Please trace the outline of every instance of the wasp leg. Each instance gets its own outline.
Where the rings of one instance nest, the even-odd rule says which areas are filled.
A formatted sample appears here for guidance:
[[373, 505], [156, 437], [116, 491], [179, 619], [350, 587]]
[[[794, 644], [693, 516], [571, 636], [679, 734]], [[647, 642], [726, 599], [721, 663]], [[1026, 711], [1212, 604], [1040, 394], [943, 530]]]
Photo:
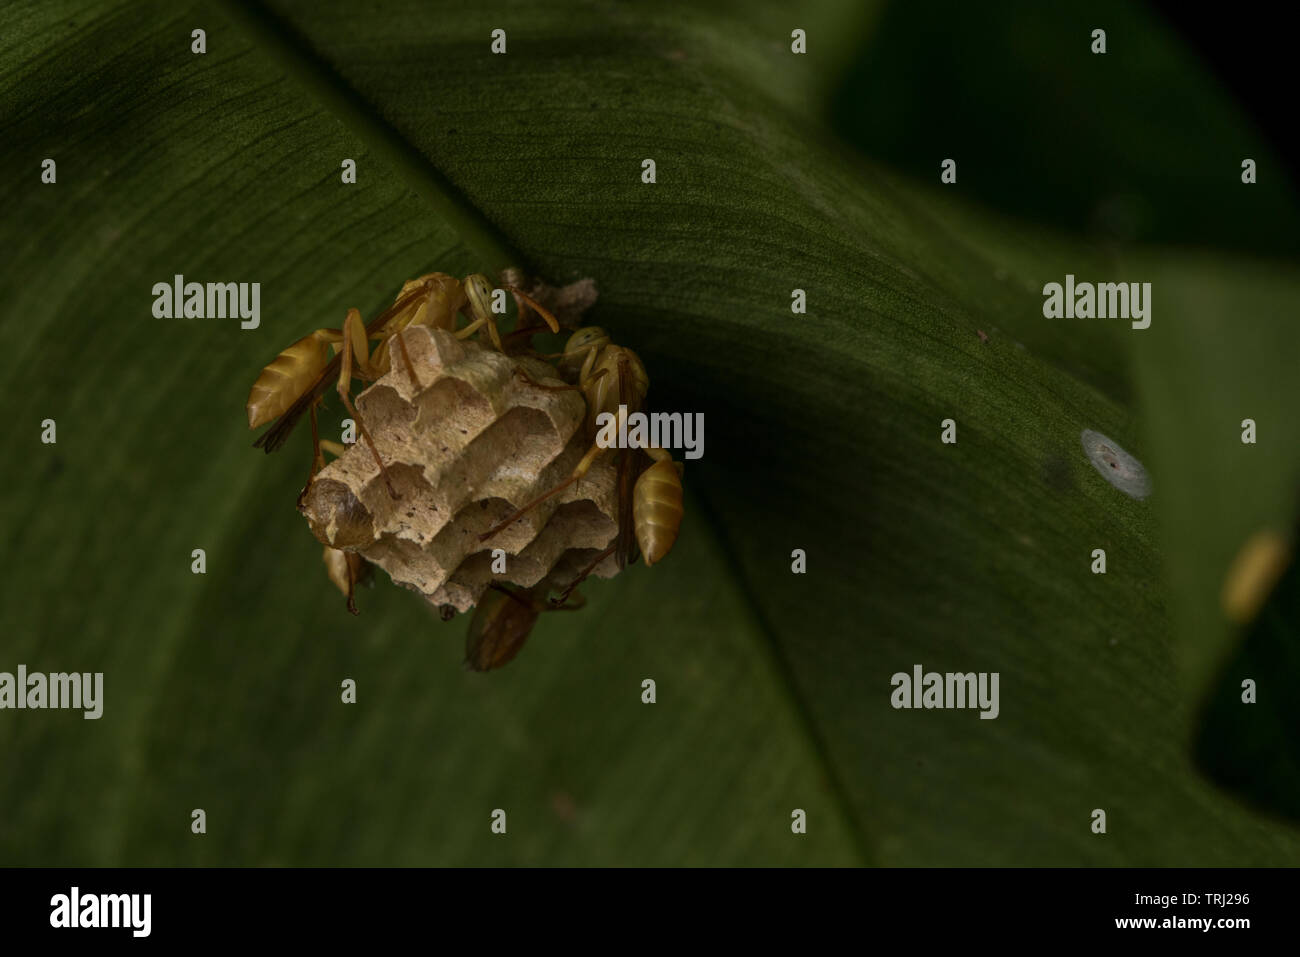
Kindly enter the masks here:
[[361, 579], [366, 568], [365, 559], [357, 554], [325, 546], [323, 556], [328, 576], [333, 584], [345, 595], [348, 611], [355, 616], [359, 614], [354, 598], [356, 585]]
[[552, 386], [537, 382], [523, 368], [516, 368], [516, 374], [523, 379], [530, 385], [538, 389], [554, 392], [573, 391], [580, 391], [581, 387], [574, 385], [564, 385]]
[[599, 445], [594, 445], [578, 463], [569, 477], [556, 486], [540, 495], [517, 510], [511, 515], [478, 537], [480, 541], [486, 541], [520, 519], [528, 512], [547, 499], [557, 494], [581, 479], [589, 470], [601, 453], [609, 451]]
[[[557, 392], [562, 391], [582, 391], [583, 386], [577, 385], [548, 386], [538, 382], [531, 378], [526, 371], [521, 368], [517, 368], [516, 373], [524, 379], [531, 385], [537, 388], [544, 390]], [[607, 374], [609, 370], [603, 369], [589, 377], [589, 382], [599, 378]]]
[[314, 452], [313, 467], [306, 486], [301, 491], [297, 501], [297, 507], [301, 510], [307, 493], [316, 476], [325, 467], [325, 462], [323, 452], [327, 452], [337, 458], [343, 455], [347, 449], [341, 444], [319, 438], [316, 409], [315, 403], [311, 409], [311, 417], [312, 435]]
[[494, 319], [488, 317], [472, 320], [468, 326], [453, 333], [457, 339], [465, 339], [477, 332], [486, 325], [495, 348], [504, 353], [504, 347]]
[[394, 335], [394, 337], [406, 367], [413, 389], [416, 393], [421, 392], [423, 388], [412, 361], [403, 338], [400, 332]]
[[359, 311], [354, 308], [349, 311], [344, 325], [341, 370], [337, 386], [337, 391], [347, 410], [353, 419], [372, 454], [391, 496], [395, 499], [399, 497], [375, 445], [362, 419], [356, 410], [349, 395], [354, 360], [360, 376], [369, 379], [378, 378], [376, 371], [370, 364], [367, 334]]
[[357, 575], [354, 569], [353, 563], [345, 558], [345, 562], [347, 569], [347, 577], [346, 606], [349, 612], [354, 616], [359, 615], [359, 611], [356, 606], [355, 601], [355, 588], [357, 580]]
[[556, 599], [551, 599], [548, 610], [553, 611], [575, 611], [583, 609], [586, 605], [586, 601], [585, 597], [578, 593], [574, 592], [572, 586], [566, 590], [564, 597]]
[[531, 309], [516, 290], [512, 295], [516, 305], [517, 317], [515, 328], [506, 338], [507, 342], [514, 336], [529, 336], [540, 334], [544, 328], [550, 328], [540, 320], [540, 314]]
[[552, 332], [556, 333], [560, 332], [560, 326], [556, 318], [536, 300], [513, 285], [503, 285], [499, 287], [511, 293], [519, 307], [519, 320], [522, 324], [524, 312], [522, 307], [525, 302], [549, 327]]
[[[542, 325], [530, 325], [525, 328], [517, 328], [503, 337], [503, 343], [507, 354], [511, 355], [522, 353], [538, 358], [544, 359], [549, 357], [535, 352], [531, 347], [530, 343], [532, 338], [546, 331]], [[524, 343], [524, 348], [519, 347], [520, 343]]]
[[[601, 552], [579, 575], [576, 579], [572, 582], [559, 594], [558, 598], [551, 599], [551, 604], [554, 609], [558, 610], [563, 607], [571, 594], [583, 581], [592, 574], [598, 565], [608, 557], [613, 554], [617, 547], [617, 542]], [[568, 606], [576, 608], [580, 606]]]
[[318, 399], [310, 405], [310, 420], [313, 449], [313, 462], [309, 477], [299, 495], [296, 503], [298, 508], [302, 508], [307, 493], [318, 472], [324, 467], [324, 459], [321, 449], [321, 442], [319, 435], [317, 410], [320, 400]]

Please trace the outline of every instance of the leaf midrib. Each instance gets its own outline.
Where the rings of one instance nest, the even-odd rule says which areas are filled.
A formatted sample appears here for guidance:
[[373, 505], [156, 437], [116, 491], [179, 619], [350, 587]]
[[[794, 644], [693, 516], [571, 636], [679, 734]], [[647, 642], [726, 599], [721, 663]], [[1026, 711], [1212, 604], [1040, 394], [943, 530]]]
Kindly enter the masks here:
[[[235, 0], [219, 0], [219, 5], [269, 59], [278, 64], [379, 159], [389, 164], [482, 261], [490, 264], [495, 273], [509, 266], [528, 266], [530, 260], [512, 244], [427, 156], [390, 125], [299, 33], [260, 4], [242, 4]], [[832, 799], [853, 842], [855, 852], [863, 864], [874, 863], [873, 842], [862, 827], [844, 781], [831, 757], [829, 745], [800, 689], [775, 632], [763, 611], [755, 586], [746, 577], [720, 518], [701, 489], [692, 493], [705, 506], [699, 510], [706, 525], [727, 560], [736, 589], [751, 610], [755, 627], [761, 635], [760, 649], [814, 759], [825, 776]]]

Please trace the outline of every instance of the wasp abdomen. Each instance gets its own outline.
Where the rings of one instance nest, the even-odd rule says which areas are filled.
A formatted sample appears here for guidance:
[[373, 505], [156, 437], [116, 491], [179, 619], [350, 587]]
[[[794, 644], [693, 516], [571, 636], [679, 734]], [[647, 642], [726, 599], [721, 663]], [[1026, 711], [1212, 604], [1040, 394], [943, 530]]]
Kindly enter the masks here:
[[643, 472], [637, 481], [634, 489], [633, 516], [637, 543], [647, 565], [653, 565], [667, 555], [675, 542], [683, 515], [683, 496], [681, 480], [675, 464], [667, 459], [656, 462]]
[[328, 346], [316, 333], [297, 341], [285, 349], [269, 364], [265, 367], [251, 388], [247, 404], [249, 427], [255, 428], [282, 415], [317, 378], [328, 363]]

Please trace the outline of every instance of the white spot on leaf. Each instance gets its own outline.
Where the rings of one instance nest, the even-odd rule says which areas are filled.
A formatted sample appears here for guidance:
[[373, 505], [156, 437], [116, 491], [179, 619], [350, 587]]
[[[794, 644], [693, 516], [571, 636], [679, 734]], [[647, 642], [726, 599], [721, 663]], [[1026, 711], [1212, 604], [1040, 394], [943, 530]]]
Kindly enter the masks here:
[[1086, 429], [1081, 434], [1082, 445], [1091, 463], [1112, 485], [1134, 498], [1144, 500], [1150, 493], [1149, 478], [1142, 464], [1113, 441], [1103, 434]]

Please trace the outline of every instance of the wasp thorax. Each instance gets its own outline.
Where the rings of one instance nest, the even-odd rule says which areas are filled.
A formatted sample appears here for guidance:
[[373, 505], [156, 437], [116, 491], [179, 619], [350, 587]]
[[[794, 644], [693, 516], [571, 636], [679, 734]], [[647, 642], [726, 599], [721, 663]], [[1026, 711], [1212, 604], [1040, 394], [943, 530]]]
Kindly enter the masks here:
[[[565, 480], [591, 444], [582, 427], [587, 405], [579, 392], [554, 388], [563, 384], [554, 367], [538, 359], [507, 355], [431, 326], [412, 326], [400, 333], [420, 385], [412, 385], [405, 362], [398, 364], [355, 401], [397, 497], [390, 492], [373, 453], [363, 441], [321, 470], [305, 497], [302, 509], [318, 539], [334, 547], [354, 551], [387, 571], [394, 581], [419, 592], [442, 614], [473, 608], [493, 581], [526, 588], [566, 586], [615, 540], [618, 528], [616, 468], [611, 456], [597, 463], [586, 475], [483, 543], [479, 537], [513, 512]], [[613, 556], [598, 565], [595, 575], [610, 578], [619, 568]]]

